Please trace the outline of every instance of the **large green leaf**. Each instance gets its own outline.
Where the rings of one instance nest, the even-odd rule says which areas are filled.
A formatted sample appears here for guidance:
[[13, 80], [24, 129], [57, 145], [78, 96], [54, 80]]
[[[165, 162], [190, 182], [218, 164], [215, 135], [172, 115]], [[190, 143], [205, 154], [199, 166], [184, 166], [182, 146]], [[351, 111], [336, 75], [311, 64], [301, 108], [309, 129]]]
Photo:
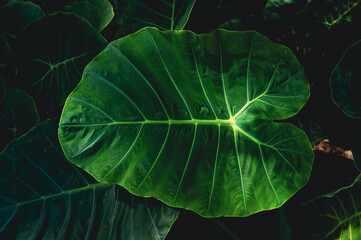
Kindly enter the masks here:
[[196, 0], [186, 0], [182, 1], [176, 0], [158, 0], [154, 1], [140, 0], [127, 0], [121, 4], [125, 4], [125, 9], [118, 9], [123, 11], [118, 13], [119, 15], [117, 21], [119, 25], [119, 29], [117, 33], [118, 36], [125, 36], [135, 32], [143, 27], [152, 26], [162, 30], [179, 30], [183, 29], [189, 17], [191, 11]]
[[361, 40], [354, 44], [349, 47], [345, 52], [340, 61], [332, 73], [330, 81], [332, 95], [333, 101], [348, 115], [357, 118], [361, 118], [361, 54]]
[[63, 104], [66, 98], [79, 82], [84, 68], [91, 60], [95, 56], [105, 47], [107, 43], [100, 33], [81, 18], [73, 14], [67, 14], [59, 13], [46, 16], [39, 21], [31, 24], [18, 38], [16, 45], [16, 55], [21, 78], [21, 85], [30, 95], [34, 97], [35, 101], [40, 103], [43, 108], [47, 110], [53, 109]]
[[36, 126], [26, 135], [13, 142], [0, 156], [0, 239], [82, 239], [137, 239], [141, 240], [164, 239], [174, 221], [178, 217], [178, 212], [172, 209], [153, 201], [135, 197], [120, 187], [112, 184], [98, 183], [80, 169], [66, 161], [61, 151], [57, 137], [57, 125], [54, 121], [50, 120]]
[[357, 181], [349, 187], [343, 188], [334, 193], [323, 196], [313, 201], [307, 206], [308, 210], [307, 213], [312, 214], [304, 221], [307, 221], [307, 227], [302, 231], [305, 232], [303, 239], [308, 240], [352, 240], [361, 239], [361, 181]]
[[87, 20], [90, 24], [99, 30], [103, 30], [110, 22], [114, 16], [113, 8], [108, 0], [85, 0], [83, 1], [75, 1], [72, 5], [68, 5], [63, 8], [62, 11], [67, 12], [72, 12], [82, 17]]
[[313, 161], [313, 152], [306, 136], [301, 130], [289, 124], [272, 122], [273, 118], [280, 120], [296, 114], [309, 97], [309, 86], [301, 66], [290, 50], [283, 46], [275, 44], [256, 32], [232, 32], [218, 29], [210, 34], [197, 35], [188, 31], [160, 31], [153, 28], [145, 28], [135, 34], [113, 42], [87, 66], [80, 84], [66, 101], [59, 127], [59, 137], [67, 158], [90, 173], [101, 182], [114, 182], [120, 184], [136, 195], [156, 197], [169, 205], [190, 209], [205, 217], [226, 216], [246, 216], [259, 211], [279, 207], [307, 182]]
[[[5, 93], [3, 101], [0, 101], [0, 134], [1, 138], [0, 147], [0, 152], [5, 148], [8, 143], [14, 139], [19, 137], [29, 131], [32, 127], [36, 125], [39, 120], [39, 116], [36, 109], [33, 99], [22, 90], [18, 89], [10, 89]], [[0, 89], [4, 93], [6, 88], [4, 84]]]

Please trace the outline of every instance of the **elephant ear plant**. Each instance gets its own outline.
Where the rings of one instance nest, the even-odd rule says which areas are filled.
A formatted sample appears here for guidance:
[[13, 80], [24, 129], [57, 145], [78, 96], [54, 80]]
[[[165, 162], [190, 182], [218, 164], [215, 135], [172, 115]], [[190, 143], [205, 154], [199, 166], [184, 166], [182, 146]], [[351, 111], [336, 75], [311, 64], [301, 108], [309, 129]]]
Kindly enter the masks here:
[[[331, 74], [330, 83], [332, 98], [335, 103], [346, 115], [354, 120], [357, 129], [360, 123], [361, 113], [361, 70], [360, 66], [361, 48], [361, 40], [360, 40], [348, 47], [337, 65]], [[361, 146], [360, 144], [361, 136], [359, 131], [355, 131], [351, 137], [353, 140], [351, 147], [356, 166], [359, 171], [361, 171]]]
[[195, 34], [189, 31], [160, 31], [154, 28], [144, 28], [136, 33], [110, 43], [85, 69], [80, 84], [67, 98], [59, 125], [59, 139], [65, 155], [71, 162], [85, 170], [100, 182], [119, 184], [134, 194], [145, 197], [154, 197], [171, 206], [189, 209], [205, 217], [232, 216], [247, 216], [260, 211], [278, 208], [308, 182], [314, 156], [308, 138], [303, 132], [291, 124], [279, 122], [294, 115], [303, 107], [309, 96], [309, 86], [301, 65], [289, 49], [272, 42], [254, 31], [238, 32], [216, 30], [209, 34]]

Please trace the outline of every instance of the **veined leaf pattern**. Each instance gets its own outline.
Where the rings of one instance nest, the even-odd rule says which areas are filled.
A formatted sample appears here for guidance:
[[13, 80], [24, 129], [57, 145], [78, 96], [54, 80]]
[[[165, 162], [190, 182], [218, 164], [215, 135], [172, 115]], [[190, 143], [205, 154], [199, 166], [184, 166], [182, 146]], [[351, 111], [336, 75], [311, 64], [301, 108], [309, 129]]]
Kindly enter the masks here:
[[359, 41], [354, 44], [348, 47], [341, 59], [333, 71], [331, 75], [330, 84], [333, 101], [337, 104], [342, 111], [349, 116], [355, 118], [361, 118], [361, 103], [360, 105], [361, 97], [361, 79], [360, 62], [359, 58], [361, 55], [361, 41]]
[[118, 36], [125, 36], [138, 30], [144, 27], [153, 26], [151, 27], [156, 27], [161, 30], [182, 30], [186, 24], [194, 4], [196, 0], [186, 0], [182, 1], [174, 0], [157, 0], [152, 2], [144, 0], [128, 0], [125, 9], [119, 16], [119, 27]]
[[123, 186], [136, 195], [156, 197], [169, 205], [190, 209], [205, 217], [230, 216], [246, 216], [259, 211], [279, 207], [307, 182], [313, 162], [313, 154], [309, 141], [303, 132], [290, 124], [274, 123], [274, 119], [282, 120], [296, 114], [308, 99], [309, 87], [301, 66], [290, 50], [285, 47], [275, 44], [256, 32], [232, 32], [218, 29], [210, 34], [197, 35], [188, 31], [169, 31], [161, 32], [153, 28], [146, 28], [133, 35], [113, 42], [86, 67], [80, 84], [66, 101], [59, 127], [59, 138], [67, 158], [102, 182], [114, 182]]
[[36, 126], [27, 134], [13, 142], [0, 156], [0, 239], [7, 239], [110, 239], [142, 239], [157, 240], [164, 239], [171, 226], [178, 216], [177, 211], [152, 200], [135, 197], [119, 186], [113, 184], [97, 182], [82, 170], [69, 163], [63, 156], [57, 137], [57, 125], [54, 120], [49, 120]]
[[18, 38], [15, 51], [17, 56], [21, 56], [19, 63], [21, 82], [22, 87], [34, 98], [36, 102], [41, 102], [43, 107], [48, 111], [62, 105], [68, 95], [76, 86], [79, 82], [84, 68], [99, 52], [103, 50], [107, 43], [105, 39], [101, 36], [99, 32], [83, 19], [74, 14], [57, 13], [45, 16], [40, 20], [29, 25], [26, 29]]
[[307, 221], [307, 226], [304, 230], [305, 234], [302, 239], [309, 240], [315, 239], [320, 240], [355, 240], [361, 238], [361, 210], [360, 205], [361, 198], [360, 194], [361, 186], [361, 181], [355, 181], [351, 186], [339, 189], [339, 190], [333, 193], [322, 196], [314, 200], [307, 206], [309, 215]]
[[8, 89], [6, 92], [6, 85], [0, 87], [0, 91], [4, 90], [4, 100], [0, 102], [0, 136], [1, 134], [0, 152], [2, 152], [8, 143], [24, 134], [37, 124], [39, 120], [39, 116], [36, 109], [35, 104], [33, 99], [22, 90], [16, 89]]

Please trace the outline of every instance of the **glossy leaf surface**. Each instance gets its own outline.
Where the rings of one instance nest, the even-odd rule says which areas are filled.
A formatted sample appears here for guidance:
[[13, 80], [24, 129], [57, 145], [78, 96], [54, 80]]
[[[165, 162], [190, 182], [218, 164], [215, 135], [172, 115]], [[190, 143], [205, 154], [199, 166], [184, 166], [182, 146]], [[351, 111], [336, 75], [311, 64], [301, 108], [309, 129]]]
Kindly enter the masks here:
[[217, 30], [210, 34], [198, 35], [188, 31], [171, 31], [161, 32], [153, 28], [146, 28], [130, 36], [113, 42], [86, 67], [80, 84], [66, 101], [59, 127], [59, 138], [68, 159], [88, 172], [101, 182], [114, 182], [120, 184], [136, 195], [156, 197], [169, 205], [190, 209], [205, 217], [226, 216], [246, 216], [259, 211], [279, 207], [307, 182], [313, 161], [313, 152], [305, 134], [293, 125], [282, 123], [273, 123], [273, 119], [285, 119], [297, 113], [309, 97], [309, 87], [302, 68], [289, 49], [273, 43], [257, 32], [233, 32]]
[[303, 232], [307, 232], [303, 238], [305, 240], [344, 240], [361, 239], [361, 182], [357, 181], [349, 187], [343, 188], [331, 194], [326, 195], [317, 199], [308, 206], [310, 214], [307, 220], [308, 226]]
[[61, 151], [57, 138], [57, 125], [54, 121], [50, 120], [36, 126], [26, 135], [14, 141], [0, 157], [0, 239], [82, 239], [135, 239], [143, 240], [164, 239], [174, 221], [178, 217], [178, 212], [163, 205], [158, 202], [135, 197], [117, 185], [111, 184], [98, 183], [83, 171], [66, 161]]
[[5, 89], [7, 88], [3, 84], [0, 88], [4, 95], [3, 100], [0, 101], [0, 133], [1, 139], [0, 148], [0, 152], [4, 149], [9, 142], [18, 137], [24, 134], [37, 124], [39, 120], [39, 116], [36, 109], [35, 104], [33, 99], [22, 90], [18, 89], [9, 89], [6, 93]]
[[104, 29], [110, 22], [114, 16], [113, 8], [108, 0], [86, 0], [82, 1], [76, 1], [71, 5], [65, 6], [62, 11], [65, 12], [72, 12], [82, 17], [87, 20], [90, 24], [100, 31]]
[[86, 21], [74, 14], [67, 14], [59, 13], [46, 16], [39, 21], [31, 24], [18, 38], [16, 46], [16, 56], [21, 56], [18, 65], [22, 81], [21, 85], [34, 98], [36, 102], [41, 102], [43, 107], [48, 110], [55, 108], [63, 104], [66, 98], [79, 82], [84, 68], [107, 44], [105, 40], [96, 29], [95, 29]]
[[332, 73], [330, 83], [331, 87], [332, 97], [335, 103], [349, 116], [357, 118], [361, 118], [361, 70], [360, 66], [361, 60], [361, 41], [359, 41], [348, 48], [345, 52], [343, 56], [338, 64]]
[[182, 1], [174, 0], [157, 0], [153, 1], [141, 0], [126, 0], [125, 8], [120, 14], [118, 19], [119, 25], [118, 36], [125, 36], [135, 32], [141, 28], [151, 26], [156, 27], [161, 30], [182, 30], [186, 24], [194, 4], [196, 0], [186, 0]]

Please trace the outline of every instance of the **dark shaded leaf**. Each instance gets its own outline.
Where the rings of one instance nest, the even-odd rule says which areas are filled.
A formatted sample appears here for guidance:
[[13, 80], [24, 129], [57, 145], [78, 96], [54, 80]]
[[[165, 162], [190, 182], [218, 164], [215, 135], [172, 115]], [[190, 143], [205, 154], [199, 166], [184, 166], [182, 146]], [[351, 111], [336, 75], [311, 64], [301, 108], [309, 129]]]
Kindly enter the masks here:
[[348, 48], [345, 52], [340, 61], [332, 73], [330, 81], [332, 97], [334, 101], [348, 116], [356, 118], [361, 118], [361, 40], [360, 40]]
[[3, 85], [1, 90], [5, 95], [4, 100], [0, 102], [0, 133], [1, 139], [0, 148], [0, 152], [6, 147], [8, 143], [14, 139], [19, 137], [24, 134], [32, 128], [39, 120], [39, 116], [36, 109], [33, 99], [22, 90], [16, 89], [10, 89], [5, 93], [5, 85]]
[[61, 10], [64, 12], [72, 12], [80, 16], [88, 21], [89, 23], [100, 31], [104, 29], [110, 22], [114, 16], [113, 8], [111, 4], [110, 4], [108, 0], [86, 0], [82, 1], [76, 1], [71, 5], [66, 6]]
[[135, 32], [144, 27], [151, 26], [156, 27], [161, 30], [179, 30], [183, 29], [189, 17], [191, 11], [196, 0], [186, 0], [182, 1], [170, 0], [158, 0], [154, 1], [140, 0], [126, 0], [125, 2], [119, 1], [125, 5], [125, 9], [118, 9], [122, 11], [118, 15], [117, 21], [119, 25], [119, 29], [116, 36], [125, 36]]
[[306, 226], [303, 230], [305, 234], [302, 239], [307, 240], [329, 240], [333, 239], [344, 240], [361, 239], [361, 181], [356, 181], [351, 186], [343, 188], [333, 193], [322, 196], [308, 204], [307, 209], [308, 216], [305, 220]]
[[15, 59], [12, 47], [10, 45], [5, 37], [0, 35], [0, 76], [6, 77], [15, 75]]
[[0, 9], [0, 34], [4, 35], [8, 38], [14, 38], [20, 34], [27, 26], [33, 22], [37, 21], [44, 16], [44, 12], [42, 11], [40, 7], [30, 2], [10, 2], [10, 3], [1, 8]]
[[39, 124], [26, 135], [13, 142], [0, 156], [0, 239], [77, 239], [81, 240], [86, 239], [136, 239], [143, 240], [164, 239], [174, 221], [177, 217], [178, 212], [157, 202], [135, 197], [120, 187], [112, 184], [98, 183], [80, 169], [71, 164], [64, 158], [57, 139], [57, 125], [52, 119]]
[[3, 102], [4, 96], [5, 98], [6, 90], [6, 86], [5, 82], [1, 76], [0, 77], [0, 104], [4, 103]]
[[34, 98], [36, 102], [42, 104], [38, 106], [40, 112], [52, 110], [62, 105], [69, 94], [77, 85], [80, 80], [84, 67], [105, 47], [107, 43], [97, 30], [91, 26], [86, 21], [74, 14], [69, 14], [59, 13], [46, 16], [39, 21], [30, 25], [18, 38], [16, 45], [16, 55], [21, 78], [21, 86]]

